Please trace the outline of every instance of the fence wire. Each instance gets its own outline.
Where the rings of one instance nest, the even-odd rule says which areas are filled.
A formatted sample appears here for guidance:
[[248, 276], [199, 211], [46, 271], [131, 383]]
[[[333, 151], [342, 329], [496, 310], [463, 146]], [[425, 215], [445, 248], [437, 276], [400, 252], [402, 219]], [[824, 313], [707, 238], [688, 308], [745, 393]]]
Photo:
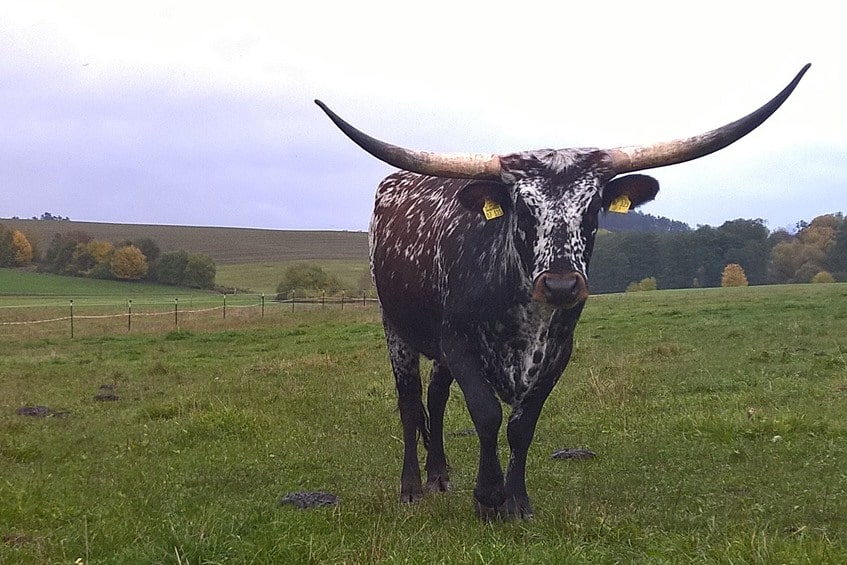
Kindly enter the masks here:
[[[268, 299], [263, 295], [220, 295], [220, 298], [185, 297], [168, 300], [138, 296], [130, 300], [107, 302], [88, 302], [84, 299], [56, 297], [43, 297], [40, 304], [38, 298], [27, 304], [0, 304], [0, 330], [7, 329], [15, 333], [4, 332], [5, 336], [14, 336], [19, 330], [28, 326], [39, 327], [54, 325], [49, 335], [65, 334], [74, 337], [81, 333], [116, 333], [119, 328], [124, 334], [139, 330], [132, 322], [140, 322], [146, 319], [170, 317], [170, 322], [157, 323], [156, 327], [144, 327], [141, 331], [162, 331], [181, 329], [182, 325], [203, 319], [208, 323], [215, 320], [226, 321], [228, 311], [243, 324], [264, 319], [267, 314], [279, 314], [306, 310], [360, 308], [376, 305], [378, 300], [365, 296], [355, 298], [347, 296], [293, 297], [282, 300]], [[68, 314], [56, 316], [55, 312], [63, 310]], [[107, 313], [95, 313], [104, 309], [113, 310]], [[218, 301], [215, 305], [205, 306], [212, 301]], [[97, 323], [100, 327], [86, 327]], [[116, 326], [115, 321], [120, 321], [121, 327]]]

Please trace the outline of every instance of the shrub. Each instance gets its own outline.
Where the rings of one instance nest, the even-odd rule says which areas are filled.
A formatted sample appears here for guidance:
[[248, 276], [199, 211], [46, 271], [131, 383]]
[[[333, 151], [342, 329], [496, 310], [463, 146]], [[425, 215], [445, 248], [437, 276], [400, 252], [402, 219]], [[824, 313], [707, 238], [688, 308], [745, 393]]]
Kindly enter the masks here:
[[126, 280], [138, 280], [142, 278], [146, 275], [148, 268], [147, 261], [141, 250], [133, 245], [129, 245], [117, 249], [112, 256], [110, 263], [112, 273], [117, 279]]
[[734, 287], [747, 286], [749, 284], [743, 269], [738, 263], [733, 263], [726, 265], [721, 276], [721, 287]]
[[638, 284], [640, 291], [652, 291], [657, 290], [657, 281], [655, 277], [648, 277], [641, 280]]
[[277, 288], [277, 299], [280, 300], [287, 298], [292, 289], [315, 292], [320, 291], [325, 291], [329, 294], [335, 294], [341, 290], [341, 283], [335, 276], [329, 275], [319, 266], [311, 263], [294, 263], [286, 269], [283, 279], [279, 284]]
[[186, 251], [181, 250], [163, 254], [159, 261], [157, 273], [158, 282], [171, 285], [181, 285], [189, 257]]
[[657, 290], [657, 281], [655, 277], [647, 277], [638, 282], [631, 282], [626, 288], [626, 292], [652, 291]]
[[216, 266], [213, 260], [210, 256], [201, 254], [193, 254], [188, 257], [185, 267], [182, 280], [182, 285], [195, 288], [210, 289], [214, 287], [216, 271]]
[[832, 274], [826, 271], [821, 271], [816, 274], [811, 280], [812, 283], [834, 283], [835, 279]]

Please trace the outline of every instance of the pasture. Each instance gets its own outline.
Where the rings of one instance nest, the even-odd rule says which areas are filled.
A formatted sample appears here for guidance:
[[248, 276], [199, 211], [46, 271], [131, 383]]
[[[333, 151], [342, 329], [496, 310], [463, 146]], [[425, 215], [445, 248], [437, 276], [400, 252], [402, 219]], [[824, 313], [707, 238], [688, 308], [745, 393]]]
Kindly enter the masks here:
[[[455, 490], [406, 507], [396, 503], [402, 446], [391, 377], [376, 308], [283, 313], [242, 328], [203, 327], [160, 333], [0, 341], [0, 563], [292, 563], [448, 562], [465, 563], [847, 563], [847, 284], [647, 292], [591, 297], [578, 327], [575, 356], [542, 413], [528, 465], [528, 486], [537, 512], [532, 522], [480, 523], [472, 513], [472, 492], [478, 446], [460, 393], [454, 386], [446, 417], [446, 446]], [[304, 510], [277, 504], [285, 494], [300, 491], [325, 491], [341, 497], [338, 506]], [[549, 454], [564, 447], [586, 447], [598, 453], [593, 460], [553, 460]], [[18, 415], [21, 406], [46, 406], [53, 412], [48, 418]], [[119, 399], [95, 401], [105, 389]]]

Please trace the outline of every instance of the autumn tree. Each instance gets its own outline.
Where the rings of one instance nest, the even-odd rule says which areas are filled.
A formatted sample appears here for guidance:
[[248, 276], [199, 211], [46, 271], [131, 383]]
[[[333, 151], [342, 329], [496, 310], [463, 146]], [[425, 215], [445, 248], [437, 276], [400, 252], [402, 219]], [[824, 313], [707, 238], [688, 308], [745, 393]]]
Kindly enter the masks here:
[[814, 276], [811, 280], [812, 283], [834, 283], [835, 281], [834, 277], [829, 272], [825, 271], [821, 271]]
[[12, 233], [11, 243], [15, 254], [14, 259], [15, 265], [20, 266], [28, 264], [33, 260], [33, 248], [25, 235], [15, 228]]
[[33, 258], [33, 248], [25, 235], [17, 229], [10, 229], [0, 224], [0, 267], [11, 267], [22, 266], [30, 263]]
[[744, 271], [740, 264], [732, 263], [731, 264], [727, 264], [722, 273], [721, 278], [721, 287], [729, 287], [748, 286], [748, 281]]
[[56, 233], [53, 237], [45, 254], [43, 269], [58, 274], [76, 274], [80, 271], [78, 267], [74, 262], [74, 257], [77, 251], [77, 246], [81, 244], [85, 245], [93, 239], [90, 235], [81, 231], [70, 231], [62, 234]]
[[818, 273], [824, 271], [839, 272], [842, 266], [840, 249], [847, 251], [847, 243], [839, 241], [841, 233], [847, 236], [847, 228], [844, 227], [847, 222], [842, 215], [838, 213], [818, 216], [809, 223], [802, 222], [798, 224], [799, 230], [795, 237], [781, 241], [773, 246], [771, 253], [771, 281], [779, 283], [807, 283]]
[[132, 245], [128, 245], [115, 250], [110, 261], [111, 271], [115, 278], [123, 280], [138, 280], [142, 278], [146, 275], [148, 268], [147, 260], [139, 248]]

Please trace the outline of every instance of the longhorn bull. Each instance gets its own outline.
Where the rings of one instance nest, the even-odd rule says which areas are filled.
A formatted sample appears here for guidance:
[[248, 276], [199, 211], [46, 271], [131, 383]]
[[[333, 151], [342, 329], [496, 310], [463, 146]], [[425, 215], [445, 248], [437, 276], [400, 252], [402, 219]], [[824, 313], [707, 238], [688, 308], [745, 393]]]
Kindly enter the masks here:
[[[534, 514], [525, 484], [525, 461], [542, 406], [571, 358], [574, 329], [588, 296], [587, 273], [601, 211], [625, 197], [633, 208], [656, 197], [659, 182], [647, 175], [618, 175], [697, 159], [732, 144], [767, 120], [790, 95], [808, 68], [807, 64], [775, 98], [745, 117], [704, 134], [663, 143], [606, 149], [586, 148], [529, 151], [509, 154], [443, 154], [411, 150], [385, 143], [354, 128], [317, 99], [317, 103], [349, 138], [377, 158], [402, 170], [385, 178], [378, 187], [370, 229], [370, 259], [397, 390], [404, 445], [400, 492], [401, 502], [416, 502], [423, 494], [417, 450], [418, 436], [428, 449], [425, 465], [428, 491], [446, 491], [451, 489], [443, 442], [443, 417], [451, 383], [455, 379], [462, 391], [479, 439], [479, 463], [474, 496], [476, 514], [483, 518], [528, 518]], [[511, 407], [506, 436], [511, 450], [505, 477], [496, 451], [502, 415], [499, 399]], [[423, 403], [419, 363], [420, 354], [433, 360], [425, 407]]]

